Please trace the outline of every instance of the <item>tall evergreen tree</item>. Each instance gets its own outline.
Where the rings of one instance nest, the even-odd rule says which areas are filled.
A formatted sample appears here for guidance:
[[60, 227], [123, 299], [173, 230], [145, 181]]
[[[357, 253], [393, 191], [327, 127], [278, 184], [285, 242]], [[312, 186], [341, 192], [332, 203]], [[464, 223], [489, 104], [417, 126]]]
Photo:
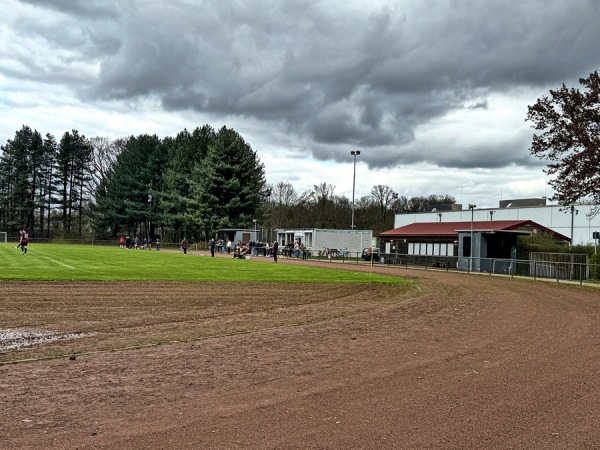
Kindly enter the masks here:
[[30, 216], [30, 202], [31, 198], [29, 178], [29, 159], [33, 136], [33, 132], [30, 127], [24, 125], [21, 129], [15, 133], [14, 139], [8, 140], [6, 145], [2, 147], [2, 155], [0, 169], [0, 173], [4, 178], [4, 191], [2, 195], [2, 201], [5, 208], [4, 228], [14, 232], [22, 227], [26, 227]]
[[56, 161], [58, 145], [54, 136], [47, 132], [43, 144], [44, 148], [40, 183], [39, 198], [39, 213], [40, 235], [46, 237], [50, 237], [50, 223], [53, 201], [53, 196], [55, 188], [54, 181], [54, 169]]
[[224, 127], [219, 130], [214, 141], [210, 146], [203, 164], [199, 166], [193, 175], [196, 183], [193, 187], [197, 202], [195, 206], [195, 211], [197, 219], [203, 226], [207, 235], [212, 236], [218, 229], [232, 227], [239, 228], [250, 227], [254, 218], [258, 216], [267, 194], [264, 165], [260, 161], [256, 152], [244, 140], [238, 133], [231, 129]]
[[4, 230], [14, 231], [13, 228], [14, 224], [12, 222], [13, 213], [12, 208], [12, 196], [13, 184], [15, 173], [15, 168], [13, 164], [13, 156], [11, 143], [10, 139], [6, 145], [0, 146], [0, 228]]
[[74, 216], [77, 217], [78, 232], [81, 237], [84, 212], [84, 208], [89, 200], [85, 187], [90, 175], [89, 171], [91, 158], [91, 147], [85, 136], [79, 134], [77, 130], [72, 130], [72, 133], [66, 132], [62, 137], [58, 149], [56, 161], [56, 172], [58, 200], [61, 211], [61, 222], [63, 234], [67, 236], [72, 233], [75, 222]]
[[163, 163], [161, 140], [155, 135], [142, 135], [129, 138], [122, 153], [118, 155], [114, 170], [108, 178], [100, 184], [94, 210], [97, 228], [114, 236], [121, 231], [136, 233], [150, 234], [151, 215], [154, 198], [152, 194], [154, 189], [158, 190], [161, 177], [160, 167]]
[[184, 233], [189, 237], [195, 236], [199, 230], [197, 216], [193, 211], [192, 190], [192, 173], [197, 170], [197, 166], [202, 164], [208, 152], [209, 147], [217, 135], [211, 126], [197, 127], [191, 134], [185, 129], [174, 138], [167, 138], [162, 142], [167, 156], [164, 166], [161, 188], [159, 194], [158, 210], [164, 213], [161, 218], [163, 227], [170, 232], [172, 238], [179, 240]]
[[8, 141], [6, 145], [1, 147], [0, 168], [0, 226], [12, 232], [16, 231], [24, 226], [33, 237], [39, 232], [43, 235], [44, 223], [44, 210], [47, 204], [46, 197], [49, 177], [51, 176], [54, 149], [48, 146], [39, 132], [33, 130], [27, 126], [23, 126], [20, 130], [15, 133], [15, 138]]
[[34, 233], [36, 228], [36, 213], [40, 208], [40, 193], [43, 188], [43, 178], [46, 160], [45, 155], [45, 148], [43, 144], [43, 139], [41, 135], [38, 131], [34, 131], [32, 135], [30, 147], [28, 154], [28, 164], [29, 196], [27, 203], [27, 209], [28, 213], [27, 222], [27, 229]]

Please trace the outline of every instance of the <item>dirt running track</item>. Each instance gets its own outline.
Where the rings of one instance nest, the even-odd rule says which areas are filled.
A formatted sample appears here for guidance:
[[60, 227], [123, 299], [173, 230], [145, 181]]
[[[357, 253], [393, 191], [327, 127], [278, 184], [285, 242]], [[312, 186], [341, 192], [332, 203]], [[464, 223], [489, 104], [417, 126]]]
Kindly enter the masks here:
[[[110, 352], [80, 353], [74, 361], [67, 357], [26, 363], [0, 365], [0, 449], [496, 449], [600, 449], [600, 290], [575, 286], [475, 275], [383, 268], [375, 269], [416, 279], [417, 288], [344, 287], [327, 293], [322, 286], [305, 285], [281, 287], [266, 284], [253, 288], [255, 298], [310, 296], [327, 300], [312, 304], [313, 319], [303, 324], [296, 319], [283, 323], [265, 323], [252, 331], [159, 346]], [[44, 284], [43, 300], [57, 303], [91, 285], [95, 292], [122, 290], [124, 284]], [[231, 289], [223, 284], [170, 285], [171, 296], [231, 299]], [[0, 283], [0, 300], [16, 295], [15, 283]], [[280, 306], [269, 311], [269, 316], [291, 313], [302, 306]], [[343, 299], [356, 306], [339, 314], [324, 316], [325, 308], [343, 309]], [[361, 297], [381, 300], [365, 310], [357, 306]], [[237, 314], [250, 318], [241, 306], [229, 315], [228, 323], [235, 323]], [[203, 325], [224, 317], [212, 313], [201, 319]], [[150, 325], [137, 325], [137, 333], [153, 333]], [[115, 333], [124, 324], [114, 322], [105, 334]], [[135, 301], [138, 289], [128, 294]], [[327, 304], [328, 295], [338, 303]], [[154, 292], [151, 284], [143, 294]]]

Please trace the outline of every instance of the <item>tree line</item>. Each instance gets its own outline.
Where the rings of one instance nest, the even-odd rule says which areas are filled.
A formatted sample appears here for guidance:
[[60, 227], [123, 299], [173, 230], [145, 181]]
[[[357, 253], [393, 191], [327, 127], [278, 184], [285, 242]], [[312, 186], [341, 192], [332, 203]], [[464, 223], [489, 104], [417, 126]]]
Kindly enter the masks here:
[[90, 199], [89, 183], [91, 150], [87, 140], [76, 131], [65, 133], [59, 142], [49, 133], [44, 137], [38, 132], [24, 125], [7, 144], [0, 147], [0, 227], [10, 233], [24, 227], [41, 236], [48, 236], [51, 228], [60, 229], [66, 234], [77, 233], [82, 234], [84, 229], [85, 211]]
[[[261, 229], [263, 240], [272, 240], [275, 228], [350, 228], [352, 205], [348, 197], [336, 195], [334, 186], [325, 182], [299, 193], [290, 182], [266, 183], [264, 165], [249, 144], [235, 130], [223, 127], [217, 131], [208, 125], [161, 139], [154, 135], [142, 135], [112, 140], [104, 137], [87, 138], [76, 130], [64, 133], [59, 142], [50, 134], [45, 135], [24, 125], [0, 150], [0, 230], [15, 234], [24, 227], [32, 237], [57, 239], [64, 238], [110, 238], [125, 234], [176, 241], [184, 237], [196, 241], [210, 239], [221, 229], [232, 228]], [[453, 203], [455, 198], [445, 195], [407, 198], [399, 195], [387, 186], [375, 185], [368, 196], [360, 197], [355, 204], [355, 228], [371, 229], [376, 233], [392, 228], [396, 212], [425, 211], [429, 205]]]

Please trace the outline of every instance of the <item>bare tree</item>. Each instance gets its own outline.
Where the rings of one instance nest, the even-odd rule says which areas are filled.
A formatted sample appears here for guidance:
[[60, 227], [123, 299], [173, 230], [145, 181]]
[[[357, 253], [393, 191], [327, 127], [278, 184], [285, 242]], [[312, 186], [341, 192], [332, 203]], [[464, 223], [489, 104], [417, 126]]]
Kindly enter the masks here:
[[309, 195], [315, 215], [316, 223], [315, 221], [315, 226], [325, 228], [330, 227], [332, 222], [334, 206], [334, 196], [335, 186], [324, 182], [318, 185], [314, 185]]
[[426, 197], [424, 196], [419, 196], [413, 197], [408, 200], [408, 212], [424, 212], [434, 206], [438, 205], [442, 205], [451, 204], [455, 203], [455, 197], [448, 195], [430, 195]]
[[294, 213], [294, 208], [298, 203], [298, 195], [292, 183], [282, 181], [271, 187], [271, 195], [270, 199], [271, 205], [271, 216], [274, 226], [279, 227], [286, 227], [292, 225]]
[[125, 147], [127, 142], [127, 138], [119, 138], [112, 140], [106, 137], [99, 136], [90, 138], [89, 142], [92, 147], [92, 157], [90, 171], [91, 176], [88, 182], [88, 188], [92, 195], [92, 199], [95, 199], [95, 195], [101, 183], [106, 181], [110, 176], [117, 163], [117, 158], [122, 152]]
[[383, 185], [375, 185], [371, 191], [371, 196], [378, 209], [378, 229], [382, 230], [386, 228], [386, 225], [389, 225], [389, 218], [392, 206], [397, 198], [394, 191], [389, 186]]

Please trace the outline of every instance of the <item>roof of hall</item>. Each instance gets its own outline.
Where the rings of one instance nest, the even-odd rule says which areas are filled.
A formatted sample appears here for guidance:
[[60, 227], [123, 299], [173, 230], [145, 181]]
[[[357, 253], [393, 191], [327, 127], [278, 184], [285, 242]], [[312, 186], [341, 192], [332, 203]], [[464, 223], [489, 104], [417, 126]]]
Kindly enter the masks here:
[[471, 230], [479, 232], [489, 232], [516, 231], [525, 228], [533, 228], [553, 234], [556, 238], [567, 241], [571, 240], [567, 237], [530, 220], [496, 220], [498, 221], [450, 222], [418, 222], [380, 233], [379, 237], [383, 238], [406, 237], [423, 237], [427, 236], [448, 237], [455, 237], [459, 231], [464, 231]]

